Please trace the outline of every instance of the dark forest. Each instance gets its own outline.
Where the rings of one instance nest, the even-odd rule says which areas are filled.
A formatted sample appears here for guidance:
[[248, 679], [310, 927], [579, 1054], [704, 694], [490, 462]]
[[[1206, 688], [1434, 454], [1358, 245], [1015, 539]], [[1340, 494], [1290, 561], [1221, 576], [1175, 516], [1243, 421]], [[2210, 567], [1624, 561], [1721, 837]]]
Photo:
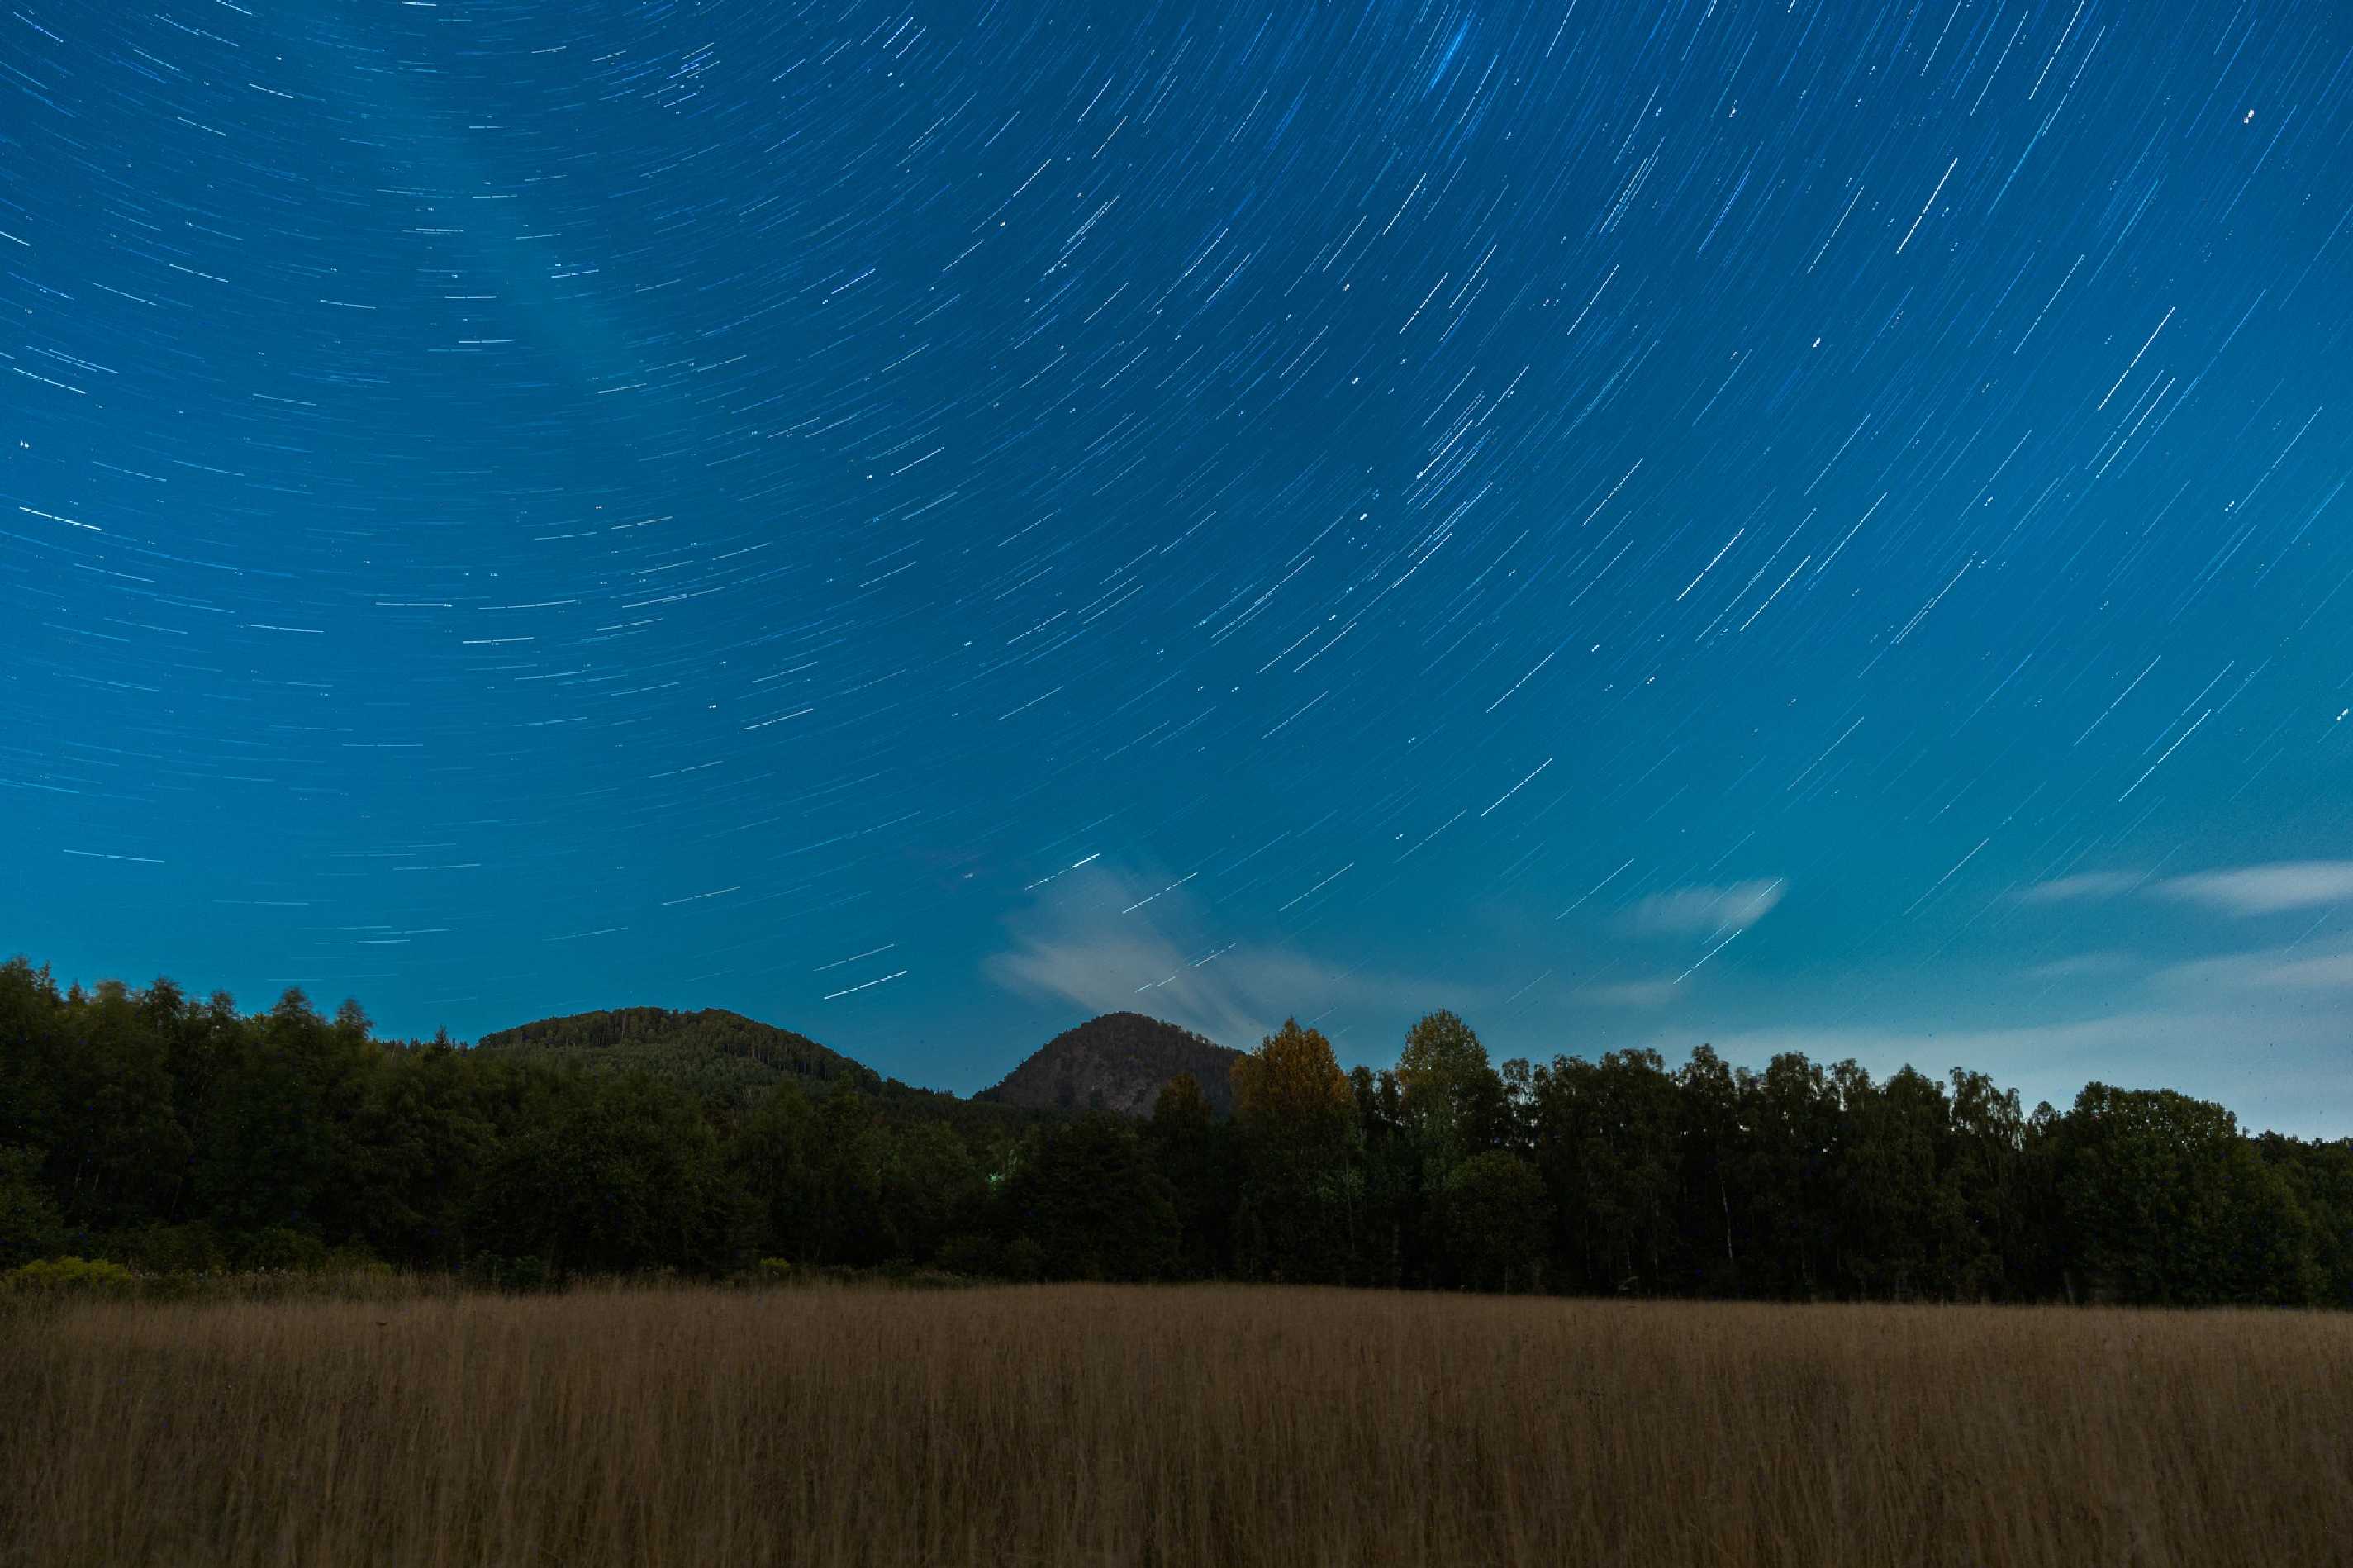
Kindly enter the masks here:
[[378, 1038], [355, 1002], [324, 1016], [297, 990], [259, 1015], [158, 982], [66, 988], [24, 958], [0, 965], [0, 1269], [60, 1255], [103, 1259], [153, 1275], [391, 1266], [524, 1289], [584, 1276], [660, 1272], [707, 1278], [867, 1272], [1005, 1279], [1238, 1280], [1650, 1297], [2353, 1306], [2353, 1144], [2244, 1133], [2227, 1109], [2163, 1089], [2088, 1085], [2063, 1113], [1957, 1067], [1942, 1079], [1781, 1055], [1753, 1069], [1702, 1047], [1679, 1065], [1644, 1049], [1493, 1064], [1468, 1024], [1440, 1010], [1410, 1029], [1394, 1068], [1343, 1070], [1319, 1032], [1290, 1021], [1234, 1064], [1228, 1087], [1171, 1079], [1145, 1117], [1032, 1111], [907, 1088], [805, 1040], [756, 1082], [708, 1043], [629, 1053], [604, 1071], [569, 1064], [551, 1025], [533, 1026], [536, 1054]]

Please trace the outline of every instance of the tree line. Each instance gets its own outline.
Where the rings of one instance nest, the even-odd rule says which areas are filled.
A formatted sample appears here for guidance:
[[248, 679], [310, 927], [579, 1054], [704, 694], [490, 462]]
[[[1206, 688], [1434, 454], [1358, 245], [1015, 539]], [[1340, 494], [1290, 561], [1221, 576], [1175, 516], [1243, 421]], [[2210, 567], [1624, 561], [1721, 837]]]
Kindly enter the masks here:
[[951, 1097], [880, 1094], [871, 1073], [708, 1095], [640, 1070], [596, 1074], [433, 1041], [379, 1039], [354, 1002], [325, 1016], [292, 989], [264, 1014], [242, 1015], [225, 993], [197, 1002], [171, 983], [59, 989], [48, 972], [19, 958], [0, 965], [0, 1268], [69, 1253], [160, 1272], [379, 1262], [522, 1286], [579, 1274], [664, 1269], [721, 1278], [776, 1258], [797, 1269], [920, 1265], [999, 1279], [1247, 1279], [1389, 1287], [1793, 1300], [1906, 1300], [2353, 1306], [2353, 1142], [2243, 1135], [2227, 1109], [2167, 1090], [2089, 1085], [2063, 1115], [1957, 1068], [1944, 1080], [1783, 1054], [1754, 1071], [1702, 1047], [1679, 1067], [1645, 1049], [1495, 1065], [1466, 1023], [1441, 1010], [1414, 1025], [1394, 1068], [1343, 1070], [1321, 1033], [1289, 1021], [1233, 1067], [1229, 1117], [1187, 1076], [1168, 1082], [1147, 1119], [993, 1115]]

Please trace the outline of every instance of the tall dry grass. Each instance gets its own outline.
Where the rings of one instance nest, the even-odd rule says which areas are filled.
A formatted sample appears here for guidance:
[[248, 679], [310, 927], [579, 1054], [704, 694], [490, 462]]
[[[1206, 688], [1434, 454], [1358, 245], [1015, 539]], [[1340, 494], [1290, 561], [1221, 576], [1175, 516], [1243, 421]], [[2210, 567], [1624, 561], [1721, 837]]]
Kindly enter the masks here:
[[1058, 1287], [955, 1292], [610, 1290], [557, 1298], [64, 1307], [0, 1321], [0, 1563], [16, 1564], [545, 1564], [554, 1565], [1310, 1563], [2192, 1565], [2353, 1563], [2353, 1317], [2275, 1314], [1620, 1304], [1271, 1289]]

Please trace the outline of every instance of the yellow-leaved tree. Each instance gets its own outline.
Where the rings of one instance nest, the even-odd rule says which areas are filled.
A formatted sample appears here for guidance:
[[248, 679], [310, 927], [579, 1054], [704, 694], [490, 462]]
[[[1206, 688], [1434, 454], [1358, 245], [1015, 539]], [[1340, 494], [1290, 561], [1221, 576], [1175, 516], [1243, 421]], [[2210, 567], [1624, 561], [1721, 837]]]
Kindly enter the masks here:
[[1256, 1134], [1292, 1148], [1308, 1147], [1344, 1135], [1354, 1109], [1353, 1094], [1326, 1037], [1293, 1018], [1234, 1064], [1231, 1073], [1236, 1119]]
[[1354, 1094], [1325, 1036], [1293, 1018], [1232, 1067], [1235, 1124], [1242, 1153], [1243, 1192], [1235, 1240], [1238, 1264], [1245, 1272], [1297, 1279], [1337, 1280], [1346, 1278], [1361, 1175], [1350, 1158], [1357, 1123]]

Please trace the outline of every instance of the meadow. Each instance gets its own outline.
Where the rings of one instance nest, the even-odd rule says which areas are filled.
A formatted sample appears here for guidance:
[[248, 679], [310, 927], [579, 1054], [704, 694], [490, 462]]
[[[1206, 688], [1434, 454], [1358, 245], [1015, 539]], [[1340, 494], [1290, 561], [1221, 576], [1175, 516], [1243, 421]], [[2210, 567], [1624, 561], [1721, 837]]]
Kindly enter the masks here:
[[2286, 1312], [1638, 1303], [1264, 1288], [1057, 1285], [942, 1291], [607, 1287], [540, 1297], [446, 1293], [369, 1300], [60, 1303], [0, 1319], [0, 1563], [20, 1565], [309, 1563], [647, 1565], [1388, 1563], [2168, 1565], [2353, 1562], [2353, 1316]]

